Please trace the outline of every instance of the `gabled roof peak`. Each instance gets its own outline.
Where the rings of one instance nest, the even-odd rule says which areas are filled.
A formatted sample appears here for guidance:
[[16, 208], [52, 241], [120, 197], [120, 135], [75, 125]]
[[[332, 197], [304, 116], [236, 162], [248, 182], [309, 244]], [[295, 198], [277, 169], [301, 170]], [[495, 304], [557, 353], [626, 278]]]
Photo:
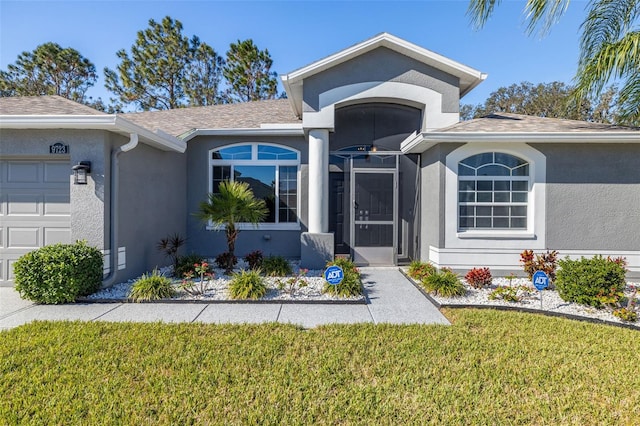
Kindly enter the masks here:
[[460, 82], [460, 98], [483, 81], [488, 75], [477, 70], [455, 61], [386, 32], [382, 32], [372, 37], [289, 73], [281, 76], [285, 89], [292, 104], [296, 111], [297, 115], [301, 115], [301, 109], [298, 105], [302, 92], [303, 80], [378, 48], [384, 47], [459, 78]]

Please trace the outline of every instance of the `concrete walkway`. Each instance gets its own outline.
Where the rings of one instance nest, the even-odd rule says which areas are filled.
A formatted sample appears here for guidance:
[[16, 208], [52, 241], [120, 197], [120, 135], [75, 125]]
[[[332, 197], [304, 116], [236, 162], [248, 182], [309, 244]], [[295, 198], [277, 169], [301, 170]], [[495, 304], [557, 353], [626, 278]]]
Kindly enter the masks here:
[[9, 329], [36, 320], [62, 320], [152, 322], [252, 323], [276, 322], [296, 324], [306, 328], [332, 323], [449, 324], [448, 320], [395, 268], [361, 268], [364, 286], [368, 300], [368, 304], [319, 304], [271, 303], [267, 304], [181, 303], [84, 303], [60, 305], [39, 305], [21, 299], [12, 288], [0, 288], [0, 329]]

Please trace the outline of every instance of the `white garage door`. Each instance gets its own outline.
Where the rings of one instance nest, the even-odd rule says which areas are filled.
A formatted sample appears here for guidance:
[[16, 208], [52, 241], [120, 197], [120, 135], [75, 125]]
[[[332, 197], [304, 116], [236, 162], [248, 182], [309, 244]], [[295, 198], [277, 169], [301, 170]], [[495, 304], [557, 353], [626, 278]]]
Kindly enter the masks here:
[[50, 244], [70, 242], [70, 198], [69, 191], [71, 167], [69, 161], [13, 160], [1, 160], [0, 168], [0, 285], [10, 285], [13, 278], [13, 263], [22, 255], [34, 249]]

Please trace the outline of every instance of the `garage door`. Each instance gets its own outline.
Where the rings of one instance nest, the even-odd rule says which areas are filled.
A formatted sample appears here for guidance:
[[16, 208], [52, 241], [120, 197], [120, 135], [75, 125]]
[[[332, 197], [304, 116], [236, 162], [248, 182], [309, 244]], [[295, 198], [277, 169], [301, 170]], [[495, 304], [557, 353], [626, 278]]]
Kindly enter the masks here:
[[70, 177], [70, 161], [14, 160], [1, 160], [0, 168], [0, 285], [11, 285], [13, 278], [13, 263], [22, 255], [34, 249], [50, 244], [70, 242], [70, 197], [69, 193]]

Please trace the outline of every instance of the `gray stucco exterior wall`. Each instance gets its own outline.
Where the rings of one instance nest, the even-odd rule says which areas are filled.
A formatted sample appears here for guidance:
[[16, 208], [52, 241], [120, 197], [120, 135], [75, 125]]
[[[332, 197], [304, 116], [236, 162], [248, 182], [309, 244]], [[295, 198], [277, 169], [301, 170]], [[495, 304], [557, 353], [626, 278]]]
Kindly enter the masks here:
[[[104, 185], [108, 178], [108, 166], [105, 162], [105, 154], [108, 144], [109, 132], [97, 130], [58, 130], [52, 129], [40, 130], [2, 129], [0, 151], [1, 159], [22, 158], [28, 159], [33, 158], [41, 160], [69, 160], [71, 241], [86, 240], [88, 244], [101, 250], [105, 247], [105, 243], [108, 239], [108, 230], [104, 228], [106, 210], [105, 201], [108, 197], [108, 185]], [[91, 161], [91, 170], [87, 185], [73, 185], [71, 166], [81, 161]], [[69, 155], [55, 155], [49, 153], [49, 146], [58, 142], [69, 146]]]
[[304, 82], [303, 112], [319, 111], [319, 95], [329, 90], [339, 87], [357, 83], [383, 81], [406, 83], [431, 89], [442, 94], [442, 112], [448, 112], [455, 113], [459, 112], [459, 79], [441, 71], [386, 48], [381, 47], [331, 68], [321, 73], [306, 78]]
[[300, 233], [307, 230], [307, 200], [306, 189], [308, 185], [307, 175], [308, 147], [304, 136], [237, 137], [225, 136], [200, 136], [189, 141], [187, 149], [187, 188], [186, 217], [188, 241], [187, 251], [205, 256], [214, 257], [227, 250], [226, 238], [223, 231], [207, 230], [206, 224], [193, 215], [198, 211], [200, 202], [206, 199], [209, 189], [209, 150], [227, 145], [242, 143], [257, 143], [261, 142], [286, 146], [300, 151], [300, 180], [299, 184], [300, 230], [247, 229], [241, 231], [236, 244], [236, 256], [241, 257], [254, 250], [261, 250], [264, 255], [280, 255], [290, 258], [300, 258]]
[[637, 144], [530, 144], [536, 149], [542, 152], [547, 158], [546, 241], [549, 249], [570, 250], [610, 250], [633, 251], [640, 250], [640, 157]]
[[421, 204], [420, 253], [421, 259], [428, 260], [429, 246], [441, 248], [445, 247], [445, 189], [446, 155], [464, 144], [439, 144], [421, 154]]
[[[186, 237], [186, 216], [185, 205], [187, 200], [186, 171], [186, 154], [161, 151], [139, 142], [136, 148], [119, 156], [119, 236], [118, 247], [126, 247], [126, 269], [118, 271], [117, 280], [122, 281], [139, 276], [143, 272], [153, 270], [156, 266], [170, 265], [170, 259], [157, 249], [157, 244], [161, 238], [176, 234]], [[128, 142], [128, 138], [113, 134], [113, 148]]]

